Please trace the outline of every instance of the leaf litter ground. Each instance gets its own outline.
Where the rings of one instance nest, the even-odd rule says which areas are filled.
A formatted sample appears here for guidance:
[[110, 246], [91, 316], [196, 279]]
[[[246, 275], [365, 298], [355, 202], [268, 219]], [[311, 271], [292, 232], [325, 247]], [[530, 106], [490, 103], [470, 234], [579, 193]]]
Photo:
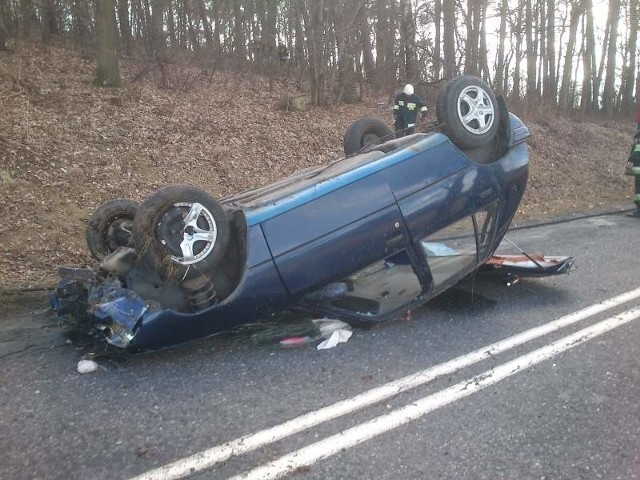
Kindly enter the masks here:
[[[303, 168], [327, 163], [341, 156], [343, 135], [350, 123], [366, 115], [392, 123], [390, 96], [368, 97], [362, 103], [331, 108], [312, 108], [305, 112], [287, 112], [277, 107], [282, 96], [295, 92], [295, 79], [279, 72], [270, 92], [268, 79], [246, 72], [205, 74], [197, 68], [172, 67], [165, 76], [178, 88], [161, 88], [157, 70], [142, 75], [143, 67], [134, 61], [120, 64], [126, 87], [115, 90], [93, 86], [94, 58], [62, 47], [23, 45], [16, 53], [0, 52], [0, 291], [53, 286], [58, 265], [84, 266], [93, 263], [84, 242], [86, 219], [101, 202], [116, 198], [143, 199], [151, 192], [167, 184], [193, 184], [219, 197], [272, 182]], [[612, 205], [631, 204], [632, 181], [622, 174], [633, 132], [632, 122], [592, 123], [539, 115], [522, 115], [530, 130], [531, 171], [527, 192], [514, 222], [518, 223], [572, 212], [602, 209]], [[426, 102], [435, 104], [435, 95]]]

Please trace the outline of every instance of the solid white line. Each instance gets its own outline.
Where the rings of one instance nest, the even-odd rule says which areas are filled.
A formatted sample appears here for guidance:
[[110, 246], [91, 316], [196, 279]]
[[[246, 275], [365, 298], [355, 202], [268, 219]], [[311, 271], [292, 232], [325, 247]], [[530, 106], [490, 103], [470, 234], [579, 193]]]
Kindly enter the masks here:
[[439, 408], [443, 407], [492, 385], [605, 333], [628, 323], [640, 317], [640, 306], [593, 325], [550, 344], [487, 371], [474, 377], [416, 401], [394, 412], [383, 415], [286, 455], [255, 469], [233, 477], [231, 480], [263, 480], [279, 478], [301, 467], [307, 467], [316, 462], [352, 447], [419, 418]]
[[449, 374], [568, 326], [640, 297], [640, 288], [638, 288], [570, 314], [548, 323], [484, 347], [441, 364], [412, 374], [365, 392], [349, 399], [343, 400], [318, 410], [307, 413], [270, 428], [227, 442], [141, 474], [130, 480], [167, 480], [178, 479], [211, 467], [232, 457], [246, 453], [323, 423], [382, 401], [408, 390], [428, 383], [441, 376]]

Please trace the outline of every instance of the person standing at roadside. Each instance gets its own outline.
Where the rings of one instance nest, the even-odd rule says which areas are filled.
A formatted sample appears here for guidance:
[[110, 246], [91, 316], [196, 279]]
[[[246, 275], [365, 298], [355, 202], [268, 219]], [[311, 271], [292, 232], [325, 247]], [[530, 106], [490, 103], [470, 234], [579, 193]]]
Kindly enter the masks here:
[[421, 97], [414, 92], [414, 87], [410, 84], [406, 84], [403, 88], [401, 93], [396, 96], [393, 107], [394, 119], [394, 126], [396, 133], [396, 137], [400, 137], [414, 133], [418, 112], [420, 112], [423, 119], [427, 117], [427, 108]]
[[636, 206], [636, 210], [630, 215], [636, 217], [640, 217], [640, 130], [634, 135], [634, 140], [625, 173], [634, 177], [635, 182], [634, 195], [634, 202]]
[[636, 105], [635, 108], [635, 114], [634, 116], [636, 124], [636, 136], [640, 131], [640, 69], [639, 69], [636, 76], [635, 93], [636, 93], [635, 100]]

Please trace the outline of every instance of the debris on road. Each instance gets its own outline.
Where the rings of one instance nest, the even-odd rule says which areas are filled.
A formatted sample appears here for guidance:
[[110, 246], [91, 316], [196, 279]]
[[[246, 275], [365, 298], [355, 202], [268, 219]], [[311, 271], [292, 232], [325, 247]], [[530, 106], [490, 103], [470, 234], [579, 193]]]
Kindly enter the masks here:
[[80, 360], [78, 363], [77, 369], [78, 373], [84, 374], [86, 373], [90, 373], [94, 372], [98, 370], [98, 365], [95, 361], [91, 360]]
[[318, 350], [327, 349], [333, 348], [340, 343], [346, 343], [352, 335], [353, 331], [345, 329], [340, 329], [332, 332], [329, 338], [320, 343], [317, 347]]
[[324, 318], [322, 319], [314, 319], [312, 321], [318, 329], [321, 335], [325, 340], [317, 346], [318, 350], [333, 348], [338, 344], [347, 342], [352, 335], [351, 326], [348, 324], [339, 320]]

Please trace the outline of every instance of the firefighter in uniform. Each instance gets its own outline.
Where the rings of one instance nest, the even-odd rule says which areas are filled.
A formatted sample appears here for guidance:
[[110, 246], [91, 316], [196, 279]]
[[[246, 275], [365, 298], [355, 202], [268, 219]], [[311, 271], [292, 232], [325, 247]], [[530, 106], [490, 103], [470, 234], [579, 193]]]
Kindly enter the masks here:
[[635, 217], [640, 217], [640, 130], [635, 136], [625, 173], [628, 175], [634, 176], [635, 181], [634, 200], [637, 209], [631, 215]]
[[400, 137], [414, 133], [418, 113], [419, 111], [424, 119], [427, 115], [427, 108], [421, 97], [414, 92], [414, 87], [410, 84], [406, 84], [401, 93], [396, 96], [393, 108], [394, 118], [394, 125], [396, 133], [396, 137]]

